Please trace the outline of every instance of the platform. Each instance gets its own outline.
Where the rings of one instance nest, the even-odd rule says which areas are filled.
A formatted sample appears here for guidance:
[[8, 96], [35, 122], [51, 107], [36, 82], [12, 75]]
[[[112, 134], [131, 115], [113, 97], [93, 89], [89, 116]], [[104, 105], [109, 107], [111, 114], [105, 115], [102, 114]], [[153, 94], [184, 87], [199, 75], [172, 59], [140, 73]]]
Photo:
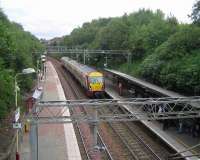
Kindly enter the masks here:
[[134, 77], [118, 71], [109, 69], [105, 69], [105, 71], [106, 71], [119, 76], [127, 80], [132, 82], [132, 83], [142, 87], [142, 88], [146, 88], [151, 91], [155, 93], [159, 93], [157, 94], [170, 97], [184, 97], [184, 96], [172, 91], [167, 90], [162, 88], [158, 86], [145, 81]]
[[[163, 131], [162, 126], [159, 122], [155, 121], [150, 121], [142, 120], [141, 123], [142, 123], [148, 128], [152, 131], [159, 137], [165, 141], [168, 145], [178, 152], [186, 150], [187, 148], [192, 146], [200, 142], [200, 139], [198, 138], [193, 138], [191, 137], [178, 134], [178, 132], [174, 129]], [[106, 92], [114, 99], [118, 99], [123, 98], [125, 97], [119, 96], [119, 95], [116, 89], [118, 87], [116, 86], [115, 86], [107, 80], [106, 81]], [[127, 105], [123, 105], [124, 109], [125, 107], [129, 112], [134, 113], [134, 111], [131, 107]], [[189, 152], [182, 153], [182, 156], [186, 156], [194, 154], [188, 151]], [[191, 158], [187, 158], [187, 160], [197, 160], [200, 158], [194, 157], [189, 157]]]
[[[68, 124], [39, 124], [38, 127], [38, 159], [41, 160], [81, 160], [81, 156], [76, 137], [74, 129], [72, 124], [70, 123], [66, 123]], [[65, 97], [64, 92], [59, 79], [56, 71], [51, 62], [47, 61], [46, 64], [46, 77], [43, 83], [43, 94], [41, 99], [45, 101], [45, 100], [50, 101], [62, 100], [66, 100]], [[22, 145], [22, 150], [21, 152], [22, 156], [22, 160], [27, 160], [32, 159], [29, 157], [34, 157], [34, 156], [27, 152], [32, 152], [34, 151], [34, 147], [33, 143], [36, 143], [37, 139], [37, 137], [33, 135], [34, 130], [32, 128], [29, 135], [25, 135], [25, 140]], [[61, 110], [64, 108], [60, 108], [54, 107], [56, 108], [50, 111], [52, 111], [56, 113], [61, 109]], [[48, 112], [42, 111], [40, 114], [47, 116]], [[67, 116], [71, 113], [65, 111], [63, 116]], [[29, 140], [31, 145], [27, 145], [27, 142], [29, 138]], [[30, 149], [27, 148], [30, 147]]]

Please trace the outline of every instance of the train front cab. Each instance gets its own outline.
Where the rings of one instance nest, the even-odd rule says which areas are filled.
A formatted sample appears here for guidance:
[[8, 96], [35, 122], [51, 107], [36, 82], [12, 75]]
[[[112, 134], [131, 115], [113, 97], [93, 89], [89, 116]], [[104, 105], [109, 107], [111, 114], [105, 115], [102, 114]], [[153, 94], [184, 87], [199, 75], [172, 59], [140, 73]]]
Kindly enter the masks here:
[[98, 98], [102, 97], [103, 93], [104, 95], [105, 84], [103, 76], [103, 74], [99, 72], [90, 72], [87, 77], [88, 90], [87, 94], [89, 97]]

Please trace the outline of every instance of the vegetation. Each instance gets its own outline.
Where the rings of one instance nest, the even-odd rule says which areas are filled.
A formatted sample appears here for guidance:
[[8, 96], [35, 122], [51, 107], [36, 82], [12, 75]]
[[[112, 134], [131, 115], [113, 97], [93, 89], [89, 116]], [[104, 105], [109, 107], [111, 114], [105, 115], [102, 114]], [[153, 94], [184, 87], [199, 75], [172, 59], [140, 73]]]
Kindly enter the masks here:
[[[166, 88], [180, 92], [183, 94], [200, 95], [200, 60], [199, 62], [200, 54], [200, 29], [199, 25], [200, 19], [199, 15], [200, 11], [200, 2], [199, 0], [194, 4], [192, 13], [190, 16], [194, 24], [180, 24], [174, 16], [166, 17], [162, 11], [158, 10], [155, 12], [148, 10], [142, 9], [129, 15], [125, 14], [121, 17], [94, 20], [89, 23], [84, 23], [82, 27], [77, 28], [72, 31], [70, 35], [65, 36], [61, 44], [71, 47], [86, 49], [122, 50], [130, 50], [132, 58], [132, 63], [128, 69], [126, 62], [126, 59], [117, 56], [108, 58], [108, 61], [113, 64], [119, 62], [116, 68], [152, 82]], [[101, 65], [105, 62], [105, 55], [95, 55], [92, 64], [90, 60], [90, 64]], [[95, 58], [96, 62], [94, 64]]]
[[140, 65], [140, 75], [145, 78], [150, 80], [167, 88], [177, 90], [183, 93], [195, 94], [199, 93], [200, 89], [200, 60], [199, 62], [200, 54], [200, 38], [199, 40], [200, 34], [200, 28], [195, 26], [182, 26], [182, 28], [176, 33], [170, 36], [167, 41], [158, 47], [156, 49], [154, 53], [145, 57], [144, 61]]
[[192, 14], [190, 16], [193, 21], [194, 24], [200, 25], [200, 1], [198, 1], [200, 0], [196, 1], [195, 5], [194, 3]]
[[[42, 49], [42, 46], [37, 38], [32, 35], [28, 32], [24, 31], [21, 25], [14, 22], [10, 22], [4, 13], [0, 9], [0, 118], [3, 118], [9, 112], [13, 109], [14, 109], [14, 101], [15, 97], [14, 92], [14, 78], [15, 74], [20, 72], [25, 68], [31, 67], [35, 67], [36, 60], [38, 56], [35, 52], [36, 51]], [[18, 79], [18, 82], [20, 82], [20, 87], [22, 90], [30, 88], [32, 82], [30, 77], [26, 78], [22, 77]]]

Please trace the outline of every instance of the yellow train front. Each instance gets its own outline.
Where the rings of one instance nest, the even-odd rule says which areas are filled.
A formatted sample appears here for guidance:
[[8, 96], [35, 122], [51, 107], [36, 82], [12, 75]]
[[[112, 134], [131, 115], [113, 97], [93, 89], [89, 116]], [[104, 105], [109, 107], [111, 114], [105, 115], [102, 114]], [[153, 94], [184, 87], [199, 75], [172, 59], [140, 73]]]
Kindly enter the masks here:
[[95, 96], [95, 97], [99, 98], [103, 95], [104, 91], [104, 87], [105, 89], [104, 84], [105, 86], [104, 81], [103, 74], [97, 71], [93, 71], [87, 74], [87, 76], [88, 90], [87, 95], [91, 97], [91, 96]]
[[75, 78], [83, 87], [86, 91], [86, 94], [90, 97], [100, 98], [104, 95], [105, 87], [104, 77], [102, 73], [88, 66], [81, 64], [74, 60], [67, 57], [62, 57], [61, 60], [63, 64], [63, 65]]

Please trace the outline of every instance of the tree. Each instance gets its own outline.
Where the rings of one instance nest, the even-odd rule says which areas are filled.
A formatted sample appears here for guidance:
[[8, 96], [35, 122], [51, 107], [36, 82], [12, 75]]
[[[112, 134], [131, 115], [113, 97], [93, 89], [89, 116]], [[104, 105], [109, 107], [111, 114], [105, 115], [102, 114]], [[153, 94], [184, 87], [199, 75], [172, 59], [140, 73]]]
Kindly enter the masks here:
[[[130, 50], [132, 57], [131, 69], [127, 70], [125, 61], [120, 57], [111, 55], [107, 56], [108, 60], [112, 61], [112, 67], [128, 72], [129, 74], [133, 74], [164, 87], [189, 94], [200, 94], [200, 65], [199, 61], [200, 57], [199, 51], [200, 41], [200, 33], [199, 26], [186, 24], [179, 24], [176, 18], [172, 15], [166, 18], [164, 14], [161, 10], [153, 11], [151, 10], [141, 9], [137, 12], [134, 12], [128, 15], [126, 14], [120, 17], [116, 17], [108, 19], [103, 19], [93, 20], [92, 22], [86, 23], [81, 27], [74, 29], [72, 33], [64, 38], [65, 41], [72, 46], [79, 46], [83, 48], [111, 50]], [[200, 0], [198, 0], [193, 7], [193, 12], [191, 16], [195, 24], [199, 24], [200, 18]], [[101, 66], [105, 60], [104, 56], [99, 54], [95, 56], [93, 53], [93, 60], [91, 64], [97, 66]]]
[[[36, 65], [36, 61], [39, 56], [35, 51], [40, 50], [42, 50], [43, 46], [41, 45], [39, 40], [34, 36], [28, 32], [24, 31], [23, 27], [21, 25], [14, 22], [10, 22], [6, 16], [2, 11], [0, 8], [0, 119], [6, 115], [14, 106], [14, 97], [13, 93], [14, 87], [14, 80], [13, 78], [16, 73], [21, 72], [22, 68], [33, 67]], [[32, 80], [27, 78], [23, 78], [25, 79], [22, 79], [21, 87], [20, 87], [22, 91], [25, 89], [30, 88]]]
[[170, 89], [182, 92], [184, 94], [195, 94], [200, 88], [200, 64], [199, 60], [200, 56], [199, 51], [200, 41], [199, 36], [200, 38], [200, 28], [196, 26], [190, 25], [185, 25], [187, 26], [182, 26], [180, 30], [176, 33], [170, 36], [163, 44], [156, 48], [155, 52], [151, 55], [147, 56], [140, 66], [140, 75], [144, 78], [148, 80]]
[[196, 1], [196, 2], [193, 6], [193, 10], [191, 15], [190, 16], [193, 21], [194, 24], [200, 25], [200, 0]]
[[128, 46], [128, 40], [129, 28], [124, 22], [120, 17], [120, 19], [116, 18], [116, 19], [111, 20], [109, 24], [106, 26], [100, 29], [96, 37], [96, 42], [99, 49], [104, 49], [106, 50], [111, 49], [115, 50], [126, 49]]

